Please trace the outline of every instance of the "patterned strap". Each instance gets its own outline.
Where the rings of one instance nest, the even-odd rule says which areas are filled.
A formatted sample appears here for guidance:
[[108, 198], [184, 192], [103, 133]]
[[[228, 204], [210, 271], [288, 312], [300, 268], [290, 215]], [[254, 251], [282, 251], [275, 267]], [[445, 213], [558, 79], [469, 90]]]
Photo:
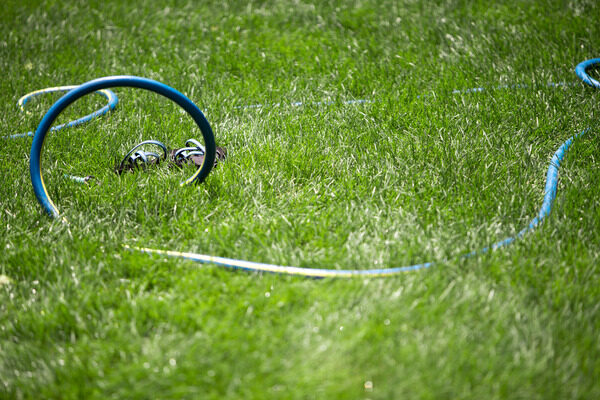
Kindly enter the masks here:
[[138, 144], [131, 149], [115, 169], [115, 172], [120, 175], [123, 171], [136, 169], [140, 166], [144, 166], [149, 163], [159, 164], [161, 160], [161, 157], [158, 153], [149, 151], [137, 150], [139, 147], [146, 145], [154, 145], [160, 147], [163, 153], [162, 159], [166, 161], [168, 152], [166, 147], [163, 143], [156, 140], [147, 140]]

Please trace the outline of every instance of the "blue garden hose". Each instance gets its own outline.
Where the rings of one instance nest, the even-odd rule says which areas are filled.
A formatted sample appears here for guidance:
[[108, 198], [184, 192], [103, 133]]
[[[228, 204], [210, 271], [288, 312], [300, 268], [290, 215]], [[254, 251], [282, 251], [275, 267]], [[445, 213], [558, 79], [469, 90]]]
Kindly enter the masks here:
[[[93, 91], [120, 86], [138, 87], [157, 92], [174, 101], [191, 115], [201, 129], [206, 146], [206, 154], [204, 163], [194, 176], [182, 184], [204, 180], [213, 166], [215, 155], [215, 145], [212, 130], [201, 112], [188, 98], [171, 88], [158, 82], [136, 77], [107, 77], [89, 82], [71, 91], [56, 102], [43, 118], [36, 131], [31, 150], [30, 166], [31, 178], [36, 196], [43, 207], [53, 218], [60, 214], [48, 196], [42, 177], [40, 157], [44, 139], [52, 122], [64, 108], [79, 98]], [[407, 266], [390, 268], [359, 270], [316, 269], [277, 265], [206, 255], [124, 245], [126, 248], [150, 254], [155, 254], [214, 264], [224, 267], [256, 272], [265, 272], [319, 278], [379, 277], [395, 275], [406, 272], [424, 269], [433, 266], [435, 262], [429, 262]], [[554, 154], [547, 171], [544, 199], [538, 215], [527, 226], [514, 236], [467, 254], [463, 257], [474, 256], [509, 245], [522, 236], [538, 227], [549, 214], [556, 195], [559, 167], [573, 141], [587, 133], [590, 129], [586, 129], [564, 142]], [[588, 75], [587, 70], [594, 65], [600, 65], [600, 58], [581, 62], [575, 70], [579, 78], [588, 85], [600, 89], [600, 83]], [[481, 91], [482, 87], [477, 89], [472, 91]]]
[[[103, 90], [99, 90], [97, 93], [105, 97], [109, 102], [103, 107], [92, 113], [73, 121], [49, 128], [51, 132], [58, 131], [62, 129], [76, 126], [87, 122], [97, 117], [105, 114], [114, 109], [118, 102], [118, 98], [113, 91], [105, 89]], [[67, 92], [78, 87], [74, 85], [67, 86], [63, 86], [47, 88], [35, 91], [27, 94], [20, 98], [17, 103], [21, 111], [25, 112], [25, 104], [32, 98], [44, 94], [56, 92]], [[25, 133], [15, 134], [3, 137], [5, 139], [14, 139], [24, 137], [30, 137], [34, 136], [34, 133], [30, 131]]]
[[207, 177], [213, 167], [216, 154], [216, 147], [213, 132], [208, 122], [198, 107], [184, 95], [171, 87], [150, 79], [132, 76], [111, 76], [90, 81], [71, 90], [57, 101], [53, 105], [44, 116], [37, 129], [33, 140], [30, 155], [30, 175], [35, 195], [42, 206], [51, 217], [59, 217], [59, 211], [50, 198], [44, 183], [41, 168], [41, 153], [44, 141], [51, 125], [63, 110], [78, 99], [90, 93], [100, 90], [116, 87], [129, 87], [145, 89], [162, 95], [173, 101], [189, 113], [200, 129], [203, 136], [206, 151], [203, 163], [190, 178], [180, 184], [187, 185], [195, 182], [200, 183]]
[[597, 58], [588, 60], [582, 62], [576, 66], [575, 71], [577, 75], [583, 82], [592, 87], [599, 88], [600, 90], [600, 82], [597, 80], [589, 76], [586, 70], [595, 65], [600, 65], [600, 58]]

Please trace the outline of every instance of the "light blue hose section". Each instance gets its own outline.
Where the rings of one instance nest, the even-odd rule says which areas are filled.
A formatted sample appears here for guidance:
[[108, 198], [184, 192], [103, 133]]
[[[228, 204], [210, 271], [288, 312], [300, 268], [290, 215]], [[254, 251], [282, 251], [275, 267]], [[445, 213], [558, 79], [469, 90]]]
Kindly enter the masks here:
[[[435, 265], [434, 261], [400, 267], [362, 270], [348, 270], [303, 268], [262, 263], [200, 254], [139, 247], [125, 245], [126, 248], [147, 253], [187, 259], [203, 263], [209, 263], [228, 268], [238, 269], [255, 272], [266, 272], [317, 278], [381, 277], [395, 275], [407, 272], [425, 269]], [[546, 176], [546, 182], [543, 202], [537, 216], [523, 229], [514, 236], [502, 240], [491, 245], [464, 255], [463, 257], [469, 257], [482, 254], [509, 245], [529, 232], [537, 228], [550, 213], [556, 194], [560, 164], [574, 140], [586, 134], [590, 130], [588, 128], [570, 138], [563, 143], [554, 154], [550, 162]], [[581, 62], [576, 68], [576, 73], [583, 82], [593, 87], [600, 89], [600, 83], [589, 76], [586, 70], [595, 65], [600, 65], [600, 58]], [[38, 144], [37, 154], [32, 150], [31, 162], [37, 167], [41, 149], [42, 145]], [[38, 199], [51, 216], [58, 216], [58, 211], [54, 208], [54, 214], [38, 195]], [[34, 176], [33, 171], [37, 172], [37, 168], [32, 168], [32, 183], [35, 188], [40, 186], [40, 182], [36, 182], [41, 176]], [[458, 91], [458, 93], [482, 92], [485, 88], [475, 88], [464, 91]], [[56, 109], [51, 119], [55, 118], [61, 110]], [[37, 129], [42, 132], [40, 136], [45, 136], [44, 127]], [[262, 104], [249, 107], [262, 107]], [[553, 84], [553, 86], [562, 86], [562, 84]], [[300, 103], [292, 105], [303, 105]]]
[[575, 71], [577, 75], [582, 81], [588, 85], [596, 88], [600, 88], [600, 82], [597, 80], [589, 76], [587, 72], [587, 69], [595, 65], [600, 66], [600, 58], [597, 58], [588, 60], [582, 62], [576, 66]]
[[[150, 254], [157, 254], [182, 258], [203, 263], [210, 263], [225, 267], [250, 271], [267, 272], [318, 278], [337, 277], [353, 277], [362, 276], [381, 277], [428, 268], [434, 266], [435, 262], [428, 262], [407, 266], [391, 268], [360, 270], [345, 270], [302, 268], [267, 264], [199, 254], [160, 250], [130, 246], [130, 248]], [[556, 193], [560, 163], [565, 156], [574, 139], [583, 136], [588, 130], [586, 129], [563, 143], [553, 156], [550, 162], [547, 173], [544, 199], [538, 215], [523, 229], [513, 237], [509, 237], [477, 251], [474, 251], [463, 256], [465, 258], [483, 254], [509, 245], [522, 236], [538, 227], [550, 212]]]
[[[67, 123], [61, 124], [50, 128], [50, 132], [58, 131], [63, 129], [80, 125], [90, 121], [95, 118], [103, 115], [114, 109], [118, 103], [118, 99], [114, 92], [108, 89], [97, 91], [96, 93], [105, 97], [109, 101], [105, 106], [90, 114]], [[78, 87], [77, 85], [71, 86], [54, 87], [38, 90], [25, 95], [18, 100], [18, 105], [23, 112], [25, 104], [32, 98], [44, 94], [56, 92], [67, 92]], [[15, 134], [8, 136], [4, 136], [3, 139], [13, 139], [34, 136], [34, 132], [30, 131], [25, 133]]]

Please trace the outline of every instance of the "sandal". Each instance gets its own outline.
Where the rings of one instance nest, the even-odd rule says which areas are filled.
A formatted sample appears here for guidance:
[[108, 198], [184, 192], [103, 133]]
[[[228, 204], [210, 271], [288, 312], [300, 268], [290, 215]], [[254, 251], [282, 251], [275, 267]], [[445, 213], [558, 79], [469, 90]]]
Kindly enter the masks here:
[[[205, 147], [196, 140], [194, 139], [188, 139], [185, 143], [186, 147], [170, 150], [169, 157], [170, 161], [176, 166], [180, 168], [185, 164], [194, 164], [198, 167], [202, 166], [204, 159], [205, 151]], [[227, 153], [226, 148], [216, 146], [216, 157], [214, 162], [214, 166], [217, 166], [219, 160], [221, 161], [225, 160]]]
[[154, 152], [140, 150], [136, 151], [135, 150], [144, 145], [149, 145], [147, 144], [155, 145], [161, 148], [163, 153], [162, 159], [166, 160], [168, 152], [166, 146], [162, 143], [156, 140], [146, 140], [133, 147], [115, 168], [115, 172], [119, 175], [126, 171], [133, 171], [140, 167], [144, 168], [148, 165], [158, 165], [161, 160], [161, 156]]

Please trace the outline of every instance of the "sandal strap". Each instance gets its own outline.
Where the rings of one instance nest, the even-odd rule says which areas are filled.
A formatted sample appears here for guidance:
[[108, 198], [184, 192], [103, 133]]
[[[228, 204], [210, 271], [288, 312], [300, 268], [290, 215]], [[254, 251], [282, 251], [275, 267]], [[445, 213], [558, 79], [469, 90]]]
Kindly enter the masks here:
[[115, 169], [116, 174], [120, 174], [126, 170], [132, 170], [138, 167], [138, 163], [142, 166], [149, 163], [160, 163], [161, 157], [158, 153], [150, 151], [144, 151], [140, 150], [136, 151], [138, 148], [144, 145], [155, 145], [161, 148], [163, 155], [163, 159], [167, 159], [168, 155], [168, 151], [166, 147], [162, 142], [155, 140], [147, 140], [138, 144], [131, 149], [122, 160]]
[[[185, 143], [186, 147], [171, 150], [170, 155], [170, 159], [175, 166], [180, 167], [187, 163], [192, 163], [199, 167], [201, 166], [204, 160], [205, 148], [202, 144], [195, 139], [187, 139]], [[216, 146], [216, 156], [214, 165], [216, 166], [218, 162], [226, 159], [227, 151], [225, 148]]]

